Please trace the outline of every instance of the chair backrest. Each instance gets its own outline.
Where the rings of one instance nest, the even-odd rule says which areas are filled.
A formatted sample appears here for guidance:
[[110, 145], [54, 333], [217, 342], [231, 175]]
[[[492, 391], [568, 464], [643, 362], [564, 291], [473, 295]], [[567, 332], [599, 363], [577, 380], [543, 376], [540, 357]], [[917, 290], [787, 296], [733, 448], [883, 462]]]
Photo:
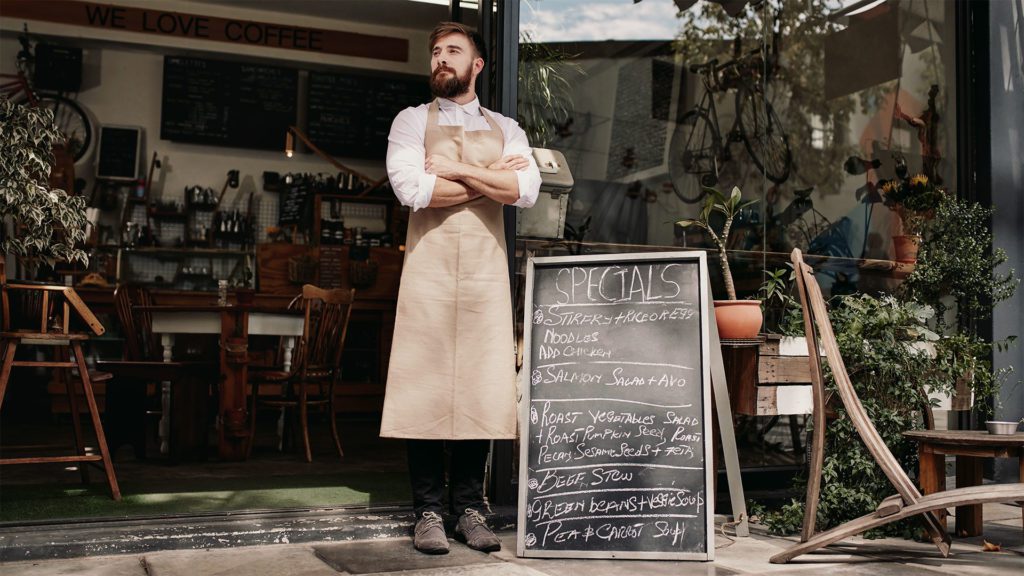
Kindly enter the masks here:
[[819, 337], [834, 378], [839, 395], [848, 415], [866, 446], [891, 483], [906, 503], [910, 504], [918, 501], [922, 496], [886, 445], [872, 423], [857, 395], [842, 358], [827, 311], [826, 304], [811, 267], [805, 264], [799, 249], [794, 249], [791, 256], [797, 278], [797, 285], [804, 317], [809, 356], [811, 360], [813, 384], [823, 396], [823, 379], [818, 359]]
[[72, 310], [84, 322], [89, 331], [98, 336], [106, 333], [103, 326], [73, 288], [65, 286], [16, 282], [11, 284], [5, 280], [0, 283], [0, 326], [3, 332], [17, 332], [21, 335], [58, 335], [71, 333]]
[[161, 359], [161, 350], [152, 332], [151, 314], [147, 311], [136, 307], [152, 305], [152, 299], [148, 290], [142, 286], [130, 284], [122, 284], [115, 289], [114, 300], [117, 316], [122, 329], [125, 342], [125, 360], [139, 361]]
[[356, 290], [335, 289], [327, 290], [306, 284], [303, 288], [300, 302], [303, 310], [304, 320], [303, 334], [296, 348], [296, 359], [293, 363], [293, 371], [305, 376], [309, 370], [330, 370], [332, 378], [338, 378], [341, 358]]

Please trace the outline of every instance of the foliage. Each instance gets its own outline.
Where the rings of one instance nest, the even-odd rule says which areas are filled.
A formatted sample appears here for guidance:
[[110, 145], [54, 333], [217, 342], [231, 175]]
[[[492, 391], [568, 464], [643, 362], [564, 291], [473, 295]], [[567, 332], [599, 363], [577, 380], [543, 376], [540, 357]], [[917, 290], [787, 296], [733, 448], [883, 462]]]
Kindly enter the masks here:
[[977, 204], [951, 198], [947, 198], [936, 206], [934, 216], [924, 227], [923, 238], [914, 271], [900, 287], [903, 297], [933, 304], [938, 312], [935, 318], [935, 326], [939, 332], [944, 332], [947, 326], [945, 298], [951, 297], [956, 308], [957, 323], [964, 326], [971, 319], [977, 320], [991, 317], [994, 305], [1011, 297], [1021, 282], [1012, 269], [1000, 275], [996, 270], [1007, 261], [1004, 250], [992, 248], [992, 235], [988, 226], [993, 211]]
[[532, 146], [545, 147], [554, 139], [556, 126], [565, 124], [571, 120], [573, 105], [571, 77], [584, 74], [582, 68], [570, 60], [571, 56], [547, 44], [534, 42], [528, 31], [523, 31], [520, 36], [518, 78], [518, 119]]
[[[734, 218], [745, 208], [755, 203], [757, 200], [742, 200], [742, 193], [738, 187], [734, 187], [728, 199], [718, 190], [711, 188], [707, 188], [708, 194], [700, 213], [696, 219], [687, 219], [679, 220], [676, 224], [682, 227], [697, 226], [703, 229], [710, 237], [717, 247], [720, 264], [722, 268], [729, 300], [737, 300], [736, 292], [728, 260], [726, 247]], [[710, 221], [713, 212], [721, 214], [725, 217], [724, 223], [720, 231], [716, 232]]]
[[896, 179], [883, 181], [880, 186], [883, 196], [885, 205], [897, 212], [903, 226], [904, 235], [919, 235], [926, 221], [933, 216], [935, 211], [943, 201], [945, 193], [942, 189], [938, 187], [924, 174], [917, 174], [907, 179]]
[[[903, 439], [902, 432], [923, 428], [922, 410], [927, 400], [925, 392], [943, 384], [943, 375], [932, 369], [935, 360], [914, 343], [937, 341], [939, 336], [926, 326], [933, 313], [931, 308], [912, 302], [902, 302], [891, 296], [876, 298], [866, 295], [839, 297], [829, 314], [839, 348], [852, 383], [866, 411], [881, 437], [904, 469], [913, 474], [917, 469], [916, 445]], [[843, 406], [835, 403], [836, 419], [828, 424], [817, 522], [823, 530], [871, 512], [884, 498], [894, 493], [891, 485], [862, 442]], [[795, 502], [778, 511], [766, 514], [763, 521], [774, 532], [788, 533], [799, 528], [803, 512], [802, 503]], [[914, 525], [912, 520], [885, 527], [868, 535], [893, 534], [909, 535]], [[836, 395], [835, 382], [830, 369], [825, 369], [826, 397]]]
[[0, 246], [5, 251], [11, 250], [20, 257], [39, 256], [51, 266], [57, 261], [88, 263], [87, 255], [83, 250], [75, 248], [75, 243], [85, 240], [85, 198], [69, 196], [64, 190], [48, 188], [48, 178], [54, 162], [53, 145], [63, 142], [63, 136], [55, 126], [52, 111], [15, 104], [5, 96], [0, 95], [0, 223], [12, 217], [16, 224], [13, 237], [3, 237]]
[[795, 273], [790, 264], [790, 268], [782, 268], [771, 271], [765, 271], [765, 279], [761, 286], [756, 294], [757, 299], [761, 300], [767, 332], [774, 331], [788, 335], [783, 330], [792, 310], [800, 311], [800, 304], [790, 293]]

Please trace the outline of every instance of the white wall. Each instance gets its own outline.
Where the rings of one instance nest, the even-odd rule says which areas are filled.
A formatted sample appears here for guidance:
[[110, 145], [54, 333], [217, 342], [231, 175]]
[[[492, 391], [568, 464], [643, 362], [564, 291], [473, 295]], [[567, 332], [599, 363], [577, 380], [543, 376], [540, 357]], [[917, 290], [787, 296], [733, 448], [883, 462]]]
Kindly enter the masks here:
[[[239, 169], [242, 183], [237, 197], [242, 199], [251, 189], [261, 193], [262, 172], [337, 172], [334, 168], [313, 154], [299, 154], [288, 160], [283, 152], [285, 134], [281, 135], [282, 151], [262, 151], [179, 143], [159, 139], [163, 59], [165, 54], [192, 54], [210, 58], [257, 58], [268, 64], [306, 69], [343, 66], [370, 70], [425, 75], [429, 70], [428, 31], [379, 26], [188, 2], [153, 0], [117, 0], [119, 4], [243, 19], [405, 38], [409, 40], [409, 61], [404, 63], [370, 59], [316, 54], [300, 51], [235, 45], [221, 42], [192, 40], [120, 31], [102, 30], [41, 22], [28, 22], [30, 31], [35, 38], [55, 38], [64, 43], [83, 47], [84, 68], [83, 87], [77, 99], [91, 114], [97, 125], [133, 125], [145, 128], [145, 140], [140, 173], [144, 177], [153, 151], [163, 162], [163, 174], [154, 179], [153, 196], [170, 200], [181, 200], [184, 187], [196, 184], [221, 189], [228, 169]], [[23, 22], [0, 17], [0, 73], [15, 73], [15, 56], [19, 48], [17, 37]], [[341, 162], [372, 177], [383, 177], [383, 160], [357, 160], [338, 158]], [[77, 175], [88, 179], [91, 188], [95, 153], [93, 146], [93, 152], [75, 166]], [[276, 202], [276, 195], [269, 195], [263, 200]], [[236, 198], [230, 190], [224, 201]], [[396, 24], [400, 24], [400, 14], [395, 14]]]

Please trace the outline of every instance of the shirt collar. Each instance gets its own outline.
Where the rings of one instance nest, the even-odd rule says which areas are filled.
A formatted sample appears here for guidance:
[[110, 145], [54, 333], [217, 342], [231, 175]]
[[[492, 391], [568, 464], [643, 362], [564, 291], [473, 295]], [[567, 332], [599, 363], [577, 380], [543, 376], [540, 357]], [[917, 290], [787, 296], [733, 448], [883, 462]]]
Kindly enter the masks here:
[[439, 107], [447, 111], [453, 110], [457, 108], [461, 108], [465, 114], [472, 116], [480, 116], [480, 106], [479, 99], [475, 98], [467, 104], [460, 105], [451, 100], [443, 98], [438, 98]]

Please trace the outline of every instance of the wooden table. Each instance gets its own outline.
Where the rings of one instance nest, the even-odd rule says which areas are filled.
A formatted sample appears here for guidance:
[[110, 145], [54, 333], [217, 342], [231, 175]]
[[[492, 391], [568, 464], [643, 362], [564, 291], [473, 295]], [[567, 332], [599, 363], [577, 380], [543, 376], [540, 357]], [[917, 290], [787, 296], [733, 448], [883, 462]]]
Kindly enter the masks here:
[[[219, 388], [218, 437], [218, 453], [223, 460], [241, 460], [245, 458], [248, 432], [246, 396], [248, 355], [247, 340], [249, 335], [268, 335], [285, 336], [285, 369], [289, 369], [296, 336], [302, 335], [303, 319], [300, 310], [272, 309], [242, 305], [219, 306], [215, 305], [154, 305], [137, 307], [150, 313], [153, 333], [161, 336], [165, 362], [172, 361], [172, 351], [177, 334], [220, 334], [220, 368], [223, 381]], [[170, 396], [170, 384], [164, 383], [164, 413], [161, 419], [162, 435], [169, 424]]]
[[[945, 455], [953, 455], [956, 459], [956, 478], [957, 488], [980, 485], [982, 481], [982, 459], [998, 457], [1007, 458], [1018, 458], [1021, 480], [1024, 481], [1024, 432], [1010, 435], [991, 435], [987, 431], [935, 430], [905, 431], [904, 436], [919, 443], [919, 481], [922, 492], [926, 495], [945, 490]], [[982, 505], [957, 506], [955, 534], [959, 536], [980, 536], [983, 531]]]

